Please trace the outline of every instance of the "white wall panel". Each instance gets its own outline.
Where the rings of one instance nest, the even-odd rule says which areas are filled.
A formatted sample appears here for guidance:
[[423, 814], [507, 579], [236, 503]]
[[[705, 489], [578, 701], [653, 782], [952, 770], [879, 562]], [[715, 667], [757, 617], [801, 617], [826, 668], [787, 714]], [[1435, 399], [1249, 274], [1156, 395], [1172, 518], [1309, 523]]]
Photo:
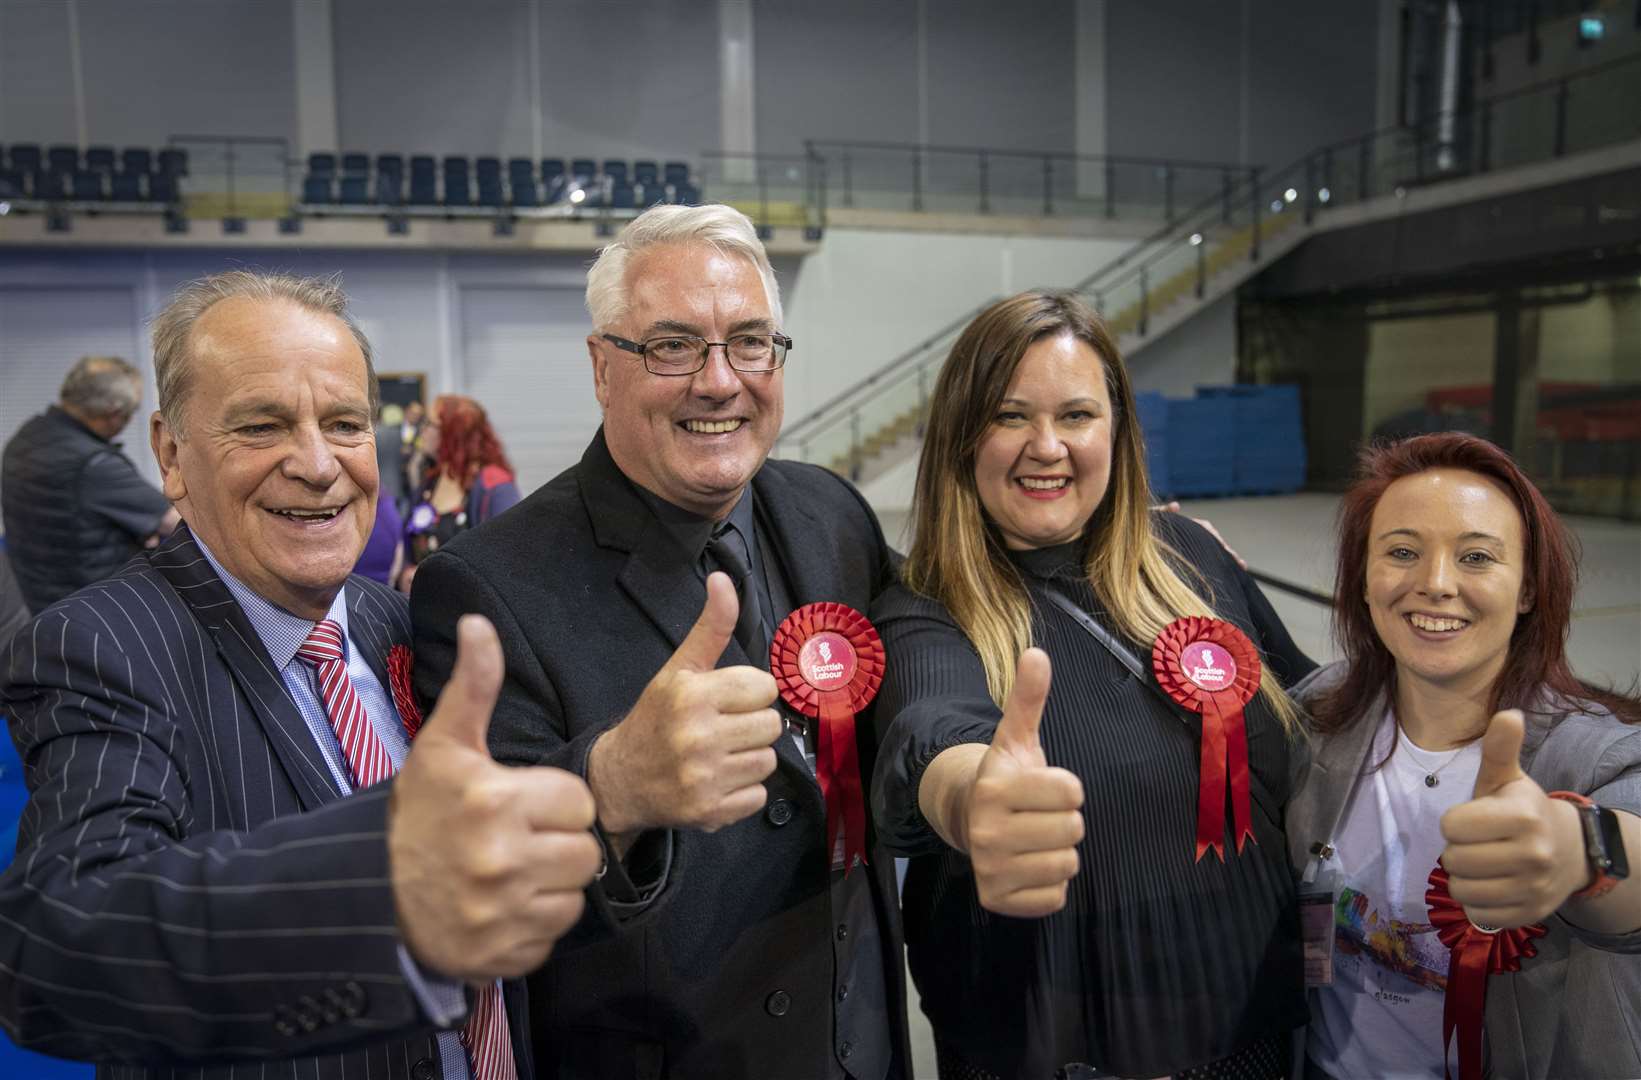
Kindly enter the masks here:
[[482, 402], [517, 472], [521, 490], [527, 493], [577, 461], [601, 421], [585, 344], [588, 327], [580, 290], [531, 286], [468, 286], [460, 288], [460, 321], [467, 394]]

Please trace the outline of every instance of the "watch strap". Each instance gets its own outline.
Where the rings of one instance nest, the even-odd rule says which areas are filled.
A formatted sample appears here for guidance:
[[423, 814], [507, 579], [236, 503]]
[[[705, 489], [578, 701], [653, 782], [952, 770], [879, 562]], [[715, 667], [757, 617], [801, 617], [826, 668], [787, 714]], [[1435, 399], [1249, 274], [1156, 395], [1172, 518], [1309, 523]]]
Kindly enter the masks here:
[[1585, 899], [1599, 897], [1614, 889], [1621, 879], [1608, 871], [1612, 864], [1611, 853], [1606, 850], [1600, 818], [1603, 811], [1594, 801], [1579, 793], [1568, 791], [1548, 792], [1549, 797], [1572, 803], [1578, 809], [1587, 862], [1594, 877], [1588, 886], [1571, 894], [1572, 898]]

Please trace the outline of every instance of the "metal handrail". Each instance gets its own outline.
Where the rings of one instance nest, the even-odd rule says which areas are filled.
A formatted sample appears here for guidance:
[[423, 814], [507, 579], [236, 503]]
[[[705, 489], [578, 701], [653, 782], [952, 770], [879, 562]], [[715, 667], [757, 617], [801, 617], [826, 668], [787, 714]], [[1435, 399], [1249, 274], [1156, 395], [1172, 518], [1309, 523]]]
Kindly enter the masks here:
[[817, 148], [828, 147], [958, 155], [995, 158], [1015, 157], [1036, 159], [1047, 158], [1066, 161], [1126, 165], [1168, 166], [1208, 170], [1242, 170], [1245, 166], [1234, 163], [1119, 155], [1087, 155], [1063, 151], [999, 148], [885, 141], [820, 139], [806, 141], [806, 145]]
[[[1389, 127], [1314, 148], [1273, 173], [1259, 168], [1236, 167], [1241, 176], [1236, 183], [1216, 196], [1201, 201], [1185, 213], [1139, 241], [1072, 287], [1071, 292], [1096, 293], [1111, 291], [1143, 275], [1186, 238], [1224, 217], [1227, 208], [1248, 199], [1253, 235], [1249, 258], [1258, 259], [1260, 235], [1260, 211], [1266, 191], [1287, 189], [1290, 178], [1309, 169], [1320, 158], [1343, 147], [1365, 146], [1380, 138], [1408, 134], [1408, 127]], [[796, 422], [780, 436], [781, 441], [813, 439], [818, 431], [831, 427], [829, 414], [870, 390], [900, 385], [928, 366], [928, 362], [909, 363], [992, 304], [995, 299], [982, 304], [911, 349], [904, 351]], [[1564, 91], [1565, 85], [1641, 61], [1639, 52], [1580, 71], [1500, 94], [1436, 116], [1457, 118], [1491, 109], [1498, 103], [1553, 89]], [[1308, 222], [1316, 209], [1315, 192], [1307, 187], [1304, 211]], [[1422, 140], [1420, 132], [1428, 120], [1412, 132]], [[1110, 275], [1127, 270], [1118, 278], [1107, 280]]]

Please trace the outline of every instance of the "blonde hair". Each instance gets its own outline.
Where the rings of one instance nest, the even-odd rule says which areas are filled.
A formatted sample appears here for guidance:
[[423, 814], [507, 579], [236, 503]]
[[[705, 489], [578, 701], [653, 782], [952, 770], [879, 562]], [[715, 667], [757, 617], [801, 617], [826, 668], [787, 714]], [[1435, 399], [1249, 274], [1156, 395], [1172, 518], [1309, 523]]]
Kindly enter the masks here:
[[752, 263], [764, 284], [770, 311], [778, 327], [782, 324], [782, 311], [778, 285], [766, 252], [750, 219], [732, 207], [716, 204], [697, 206], [661, 205], [643, 212], [623, 228], [614, 242], [601, 249], [587, 276], [586, 303], [596, 330], [612, 329], [628, 314], [630, 301], [625, 272], [630, 256], [649, 247], [667, 244], [705, 244], [725, 254], [741, 255]]
[[238, 298], [266, 301], [286, 301], [312, 312], [330, 315], [345, 324], [361, 350], [365, 362], [371, 415], [375, 416], [380, 403], [379, 387], [374, 369], [372, 346], [348, 310], [348, 299], [341, 287], [340, 274], [321, 278], [233, 269], [198, 279], [182, 287], [151, 325], [159, 409], [169, 427], [181, 437], [184, 405], [191, 385], [191, 333], [201, 317], [220, 301]]
[[[1113, 412], [1113, 441], [1109, 487], [1086, 527], [1085, 573], [1097, 599], [1127, 638], [1148, 643], [1175, 619], [1191, 615], [1214, 617], [1212, 596], [1200, 597], [1181, 577], [1168, 557], [1184, 561], [1153, 534], [1144, 447], [1136, 416], [1132, 389], [1115, 341], [1100, 318], [1073, 294], [1028, 292], [998, 302], [977, 317], [957, 340], [937, 379], [912, 505], [915, 539], [902, 573], [909, 587], [943, 604], [980, 654], [991, 696], [1001, 708], [1012, 689], [1018, 657], [1031, 645], [1031, 600], [995, 526], [987, 520], [975, 481], [976, 456], [1025, 351], [1039, 339], [1067, 333], [1088, 344], [1099, 357]], [[1287, 731], [1296, 729], [1296, 709], [1267, 667], [1262, 670], [1260, 691]]]

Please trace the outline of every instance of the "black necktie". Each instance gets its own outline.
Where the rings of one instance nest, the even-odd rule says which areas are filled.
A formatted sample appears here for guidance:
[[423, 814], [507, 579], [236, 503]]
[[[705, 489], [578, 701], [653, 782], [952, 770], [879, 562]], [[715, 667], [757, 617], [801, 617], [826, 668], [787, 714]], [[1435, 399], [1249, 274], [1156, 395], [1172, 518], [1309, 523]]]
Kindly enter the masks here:
[[746, 540], [734, 525], [727, 521], [716, 526], [706, 548], [709, 559], [730, 576], [738, 593], [739, 609], [734, 635], [755, 666], [767, 666], [768, 638], [764, 626], [758, 588], [753, 580]]

